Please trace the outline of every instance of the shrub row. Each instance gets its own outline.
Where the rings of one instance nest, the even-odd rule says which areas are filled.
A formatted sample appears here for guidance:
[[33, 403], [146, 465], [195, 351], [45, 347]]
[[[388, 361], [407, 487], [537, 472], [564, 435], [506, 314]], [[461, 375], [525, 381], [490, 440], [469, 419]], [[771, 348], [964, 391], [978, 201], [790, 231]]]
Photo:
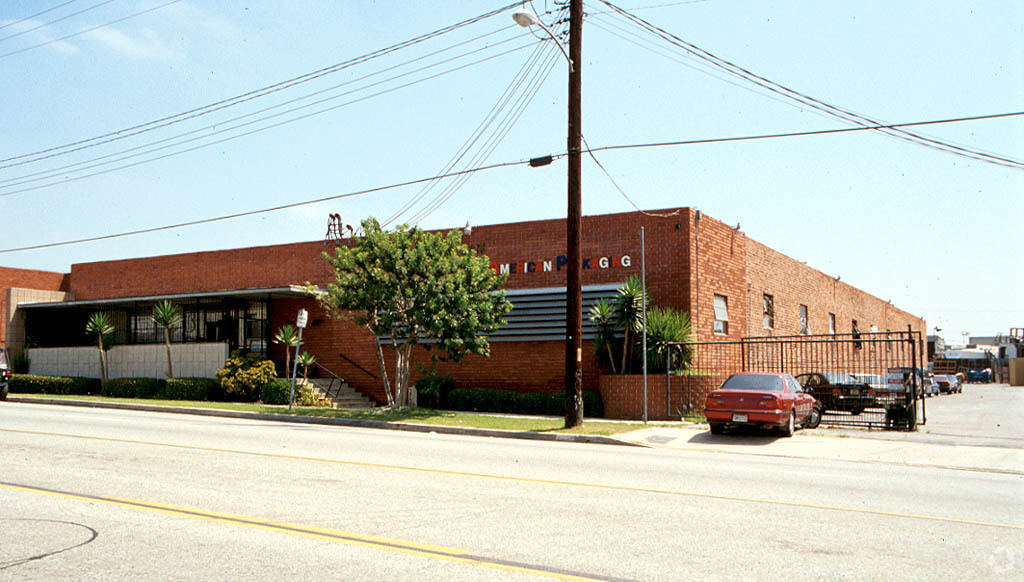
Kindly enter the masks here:
[[[545, 393], [522, 393], [508, 390], [494, 389], [453, 389], [448, 395], [445, 405], [447, 409], [469, 411], [548, 415], [563, 415], [565, 410], [565, 397], [563, 392]], [[603, 404], [599, 393], [591, 390], [584, 390], [583, 395], [585, 415], [589, 417], [603, 417]]]
[[100, 394], [100, 380], [92, 378], [47, 376], [24, 374], [14, 374], [9, 381], [9, 389], [11, 393], [68, 395], [79, 395]]
[[[260, 401], [266, 404], [288, 404], [291, 393], [291, 382], [286, 380], [273, 380], [264, 384], [261, 394]], [[294, 402], [295, 406], [317, 406], [321, 404], [321, 400], [318, 395], [308, 384], [297, 382], [295, 387]]]

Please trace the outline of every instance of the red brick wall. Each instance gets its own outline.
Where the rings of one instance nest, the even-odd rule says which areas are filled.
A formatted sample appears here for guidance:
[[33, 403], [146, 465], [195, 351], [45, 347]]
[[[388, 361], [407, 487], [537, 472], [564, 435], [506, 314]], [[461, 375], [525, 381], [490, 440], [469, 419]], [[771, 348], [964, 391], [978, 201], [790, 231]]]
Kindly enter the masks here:
[[[694, 211], [690, 217], [691, 228], [694, 234], [690, 243], [690, 250], [697, 266], [692, 275], [694, 291], [691, 301], [691, 320], [697, 333], [698, 341], [735, 341], [747, 335], [747, 293], [746, 278], [747, 238], [739, 230], [703, 214], [698, 222]], [[726, 296], [729, 320], [726, 334], [714, 334], [714, 294]]]
[[0, 315], [0, 346], [6, 347], [7, 327], [7, 290], [11, 288], [20, 288], [57, 291], [67, 291], [69, 279], [67, 274], [45, 271], [0, 267]]

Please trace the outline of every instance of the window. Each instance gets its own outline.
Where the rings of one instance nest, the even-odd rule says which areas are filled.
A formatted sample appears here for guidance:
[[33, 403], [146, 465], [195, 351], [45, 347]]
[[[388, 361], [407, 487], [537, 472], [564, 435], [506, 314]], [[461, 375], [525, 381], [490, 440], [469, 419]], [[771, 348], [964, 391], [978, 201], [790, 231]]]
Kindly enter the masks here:
[[800, 325], [800, 333], [804, 335], [809, 335], [810, 333], [809, 327], [808, 308], [806, 305], [801, 304], [799, 307]]
[[765, 293], [763, 296], [763, 327], [769, 329], [774, 329], [774, 316], [775, 312], [773, 295]]
[[728, 319], [727, 297], [722, 295], [714, 294], [714, 326], [713, 331], [717, 334], [728, 334]]
[[829, 332], [832, 336], [836, 334], [836, 317], [834, 313], [829, 313]]
[[[861, 332], [858, 325], [857, 320], [852, 320], [852, 336], [854, 340], [859, 340]], [[862, 347], [862, 342], [858, 341], [854, 341], [853, 346], [856, 350]]]

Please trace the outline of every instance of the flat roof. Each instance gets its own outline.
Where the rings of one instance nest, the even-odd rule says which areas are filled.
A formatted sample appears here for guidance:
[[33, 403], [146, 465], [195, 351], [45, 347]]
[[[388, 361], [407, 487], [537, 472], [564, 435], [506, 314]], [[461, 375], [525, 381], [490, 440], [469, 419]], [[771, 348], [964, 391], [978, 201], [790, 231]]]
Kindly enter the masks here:
[[241, 289], [177, 294], [110, 298], [87, 300], [38, 303], [24, 303], [19, 305], [18, 309], [55, 308], [64, 308], [111, 305], [139, 302], [150, 302], [168, 300], [173, 301], [194, 299], [228, 297], [241, 298], [264, 299], [268, 296], [279, 298], [300, 297], [309, 297], [303, 287], [291, 285], [283, 287]]

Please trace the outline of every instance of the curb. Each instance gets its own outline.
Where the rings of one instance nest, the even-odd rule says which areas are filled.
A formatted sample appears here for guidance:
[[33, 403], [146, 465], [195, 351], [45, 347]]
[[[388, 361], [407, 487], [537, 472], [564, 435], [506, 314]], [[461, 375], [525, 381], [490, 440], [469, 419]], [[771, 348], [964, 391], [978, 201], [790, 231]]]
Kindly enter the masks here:
[[21, 403], [156, 412], [201, 416], [222, 417], [242, 419], [272, 421], [289, 423], [367, 428], [414, 432], [541, 441], [583, 443], [650, 448], [643, 444], [601, 435], [581, 435], [470, 428], [396, 422], [291, 415], [199, 408], [120, 403], [115, 403], [9, 396], [7, 402]]

